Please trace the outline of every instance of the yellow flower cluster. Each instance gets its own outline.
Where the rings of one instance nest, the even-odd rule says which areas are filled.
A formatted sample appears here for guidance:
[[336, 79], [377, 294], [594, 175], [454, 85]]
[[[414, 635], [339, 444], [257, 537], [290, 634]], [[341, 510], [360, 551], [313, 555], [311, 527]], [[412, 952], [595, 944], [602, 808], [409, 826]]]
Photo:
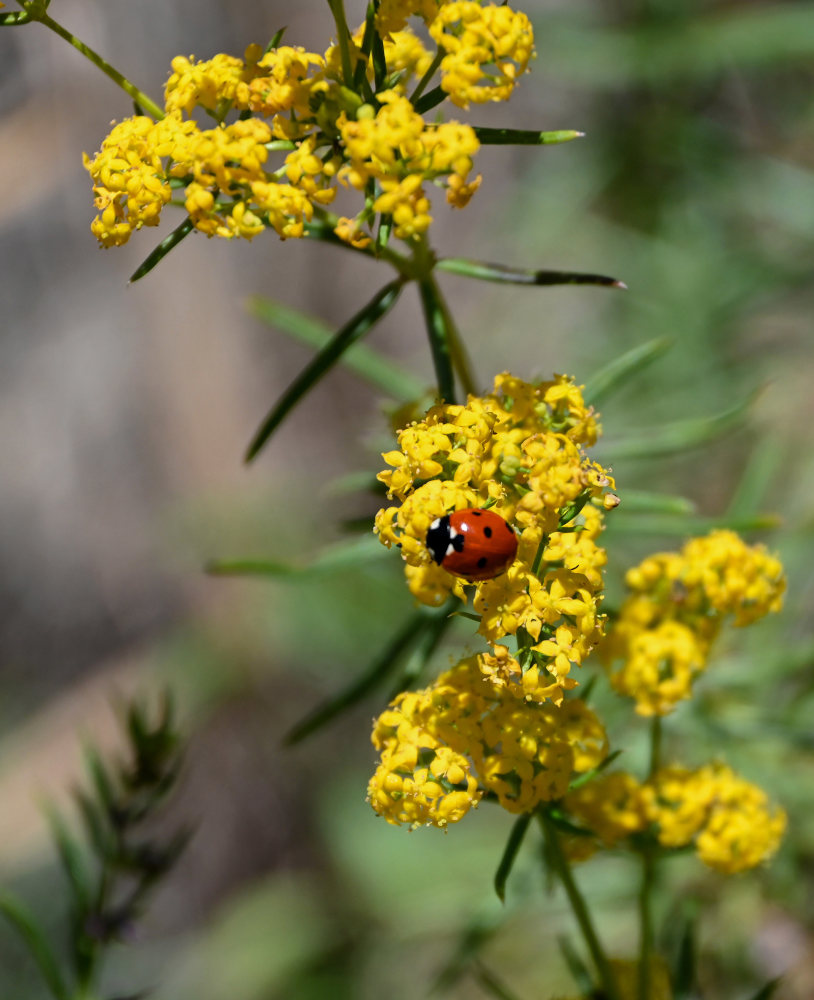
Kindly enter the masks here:
[[362, 191], [375, 179], [380, 193], [373, 203], [373, 211], [392, 216], [396, 236], [405, 239], [425, 232], [431, 223], [430, 204], [423, 187], [424, 182], [446, 177], [448, 201], [458, 207], [465, 205], [480, 183], [480, 176], [467, 184], [467, 177], [472, 168], [472, 157], [480, 146], [472, 127], [452, 123], [427, 126], [408, 99], [393, 90], [377, 94], [380, 105], [378, 112], [363, 115], [364, 108], [359, 109], [352, 120], [343, 112], [336, 123], [348, 162], [339, 172], [339, 179]]
[[[365, 193], [365, 207], [353, 218], [322, 215], [340, 238], [360, 247], [369, 242], [377, 216], [391, 217], [394, 235], [408, 241], [425, 233], [432, 220], [426, 185], [441, 186], [451, 207], [464, 208], [480, 184], [480, 176], [470, 177], [479, 143], [472, 127], [452, 121], [427, 123], [406, 95], [412, 81], [424, 78], [435, 56], [406, 24], [409, 17], [420, 17], [430, 26], [441, 54], [441, 85], [451, 101], [465, 108], [470, 101], [507, 99], [532, 53], [532, 34], [527, 18], [504, 5], [420, 0], [384, 0], [374, 20], [382, 37], [386, 68], [384, 83], [378, 81], [370, 54], [363, 47], [365, 24], [348, 41], [352, 68], [363, 61], [365, 86], [356, 89], [345, 79], [339, 45], [331, 45], [324, 56], [290, 45], [265, 51], [251, 44], [242, 58], [220, 53], [205, 61], [177, 55], [165, 88], [166, 118], [156, 123], [139, 115], [116, 124], [93, 159], [85, 155], [85, 165], [92, 177], [98, 215], [91, 228], [103, 246], [121, 245], [141, 226], [156, 225], [173, 187], [185, 188], [183, 203], [195, 227], [209, 236], [252, 238], [268, 227], [284, 238], [302, 236], [315, 211], [324, 213], [342, 183]], [[212, 129], [201, 129], [193, 115], [200, 108], [215, 120]], [[265, 166], [270, 152], [283, 149], [289, 154], [271, 171]]]
[[576, 860], [588, 857], [600, 844], [606, 847], [614, 846], [632, 834], [651, 829], [664, 848], [681, 848], [693, 843], [700, 861], [721, 872], [732, 874], [755, 867], [769, 858], [778, 847], [786, 826], [786, 816], [782, 809], [770, 806], [765, 791], [736, 775], [728, 766], [716, 762], [693, 771], [675, 764], [661, 769], [648, 781], [643, 784], [626, 772], [603, 774], [566, 795], [565, 806], [575, 822], [586, 828], [597, 839], [573, 836], [569, 842], [569, 853]]
[[458, 821], [489, 792], [504, 808], [513, 813], [529, 812], [541, 803], [563, 797], [573, 776], [598, 766], [607, 754], [607, 741], [603, 727], [592, 711], [580, 700], [567, 700], [561, 705], [527, 703], [483, 675], [478, 657], [467, 658], [439, 677], [428, 689], [401, 693], [375, 722], [372, 739], [381, 760], [368, 786], [368, 798], [375, 811], [394, 824], [445, 826]]
[[[532, 385], [505, 373], [497, 377], [491, 395], [469, 398], [465, 405], [438, 404], [398, 433], [398, 449], [383, 455], [389, 468], [378, 477], [401, 503], [378, 511], [375, 527], [382, 544], [400, 546], [410, 590], [421, 603], [438, 606], [452, 593], [465, 598], [469, 585], [434, 563], [425, 543], [432, 521], [457, 510], [487, 505], [514, 527], [519, 536], [517, 556], [505, 573], [475, 585], [472, 607], [481, 618], [479, 631], [494, 648], [494, 655], [483, 660], [483, 671], [516, 694], [535, 701], [557, 700], [575, 683], [568, 675], [572, 664], [580, 664], [600, 638], [604, 619], [599, 610], [605, 552], [598, 543], [605, 509], [618, 503], [609, 474], [586, 457], [582, 447], [595, 443], [599, 430], [596, 415], [585, 403], [580, 390], [568, 376]], [[522, 667], [500, 643], [505, 637], [520, 636], [528, 649]]]
[[635, 699], [639, 715], [668, 715], [679, 701], [690, 697], [694, 680], [705, 669], [711, 645], [726, 618], [732, 617], [735, 625], [744, 626], [780, 609], [786, 581], [779, 560], [760, 545], [748, 546], [735, 532], [717, 530], [704, 537], [690, 540], [681, 551], [655, 554], [627, 573], [626, 581], [632, 593], [621, 609], [620, 615], [601, 648], [615, 691]]
[[468, 109], [469, 103], [509, 100], [520, 75], [525, 72], [533, 53], [533, 29], [527, 16], [504, 5], [482, 5], [474, 0], [446, 3], [431, 24], [429, 30], [439, 49], [446, 53], [441, 63], [441, 87], [455, 104]]

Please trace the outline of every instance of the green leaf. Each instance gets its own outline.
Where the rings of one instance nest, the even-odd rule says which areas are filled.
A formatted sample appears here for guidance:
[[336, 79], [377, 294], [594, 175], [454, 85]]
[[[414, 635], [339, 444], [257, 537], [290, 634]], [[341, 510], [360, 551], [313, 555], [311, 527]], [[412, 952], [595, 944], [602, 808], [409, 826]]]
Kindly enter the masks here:
[[398, 681], [389, 695], [388, 701], [392, 701], [398, 694], [412, 686], [423, 673], [430, 659], [443, 638], [444, 634], [452, 624], [454, 619], [454, 609], [461, 603], [455, 598], [450, 598], [440, 607], [433, 612], [416, 648], [410, 656]]
[[692, 1000], [695, 991], [696, 973], [696, 950], [695, 946], [696, 930], [696, 919], [685, 919], [679, 940], [673, 975], [674, 989], [674, 1000]]
[[657, 338], [636, 347], [611, 361], [587, 381], [583, 395], [586, 402], [595, 406], [603, 399], [626, 384], [629, 379], [664, 354], [672, 344], [667, 338]]
[[68, 880], [74, 897], [81, 912], [86, 911], [92, 898], [93, 886], [85, 857], [79, 843], [69, 831], [61, 815], [54, 807], [49, 805], [45, 809], [62, 868]]
[[740, 518], [732, 518], [727, 515], [716, 517], [655, 515], [622, 513], [620, 507], [610, 515], [607, 524], [608, 530], [612, 532], [648, 535], [672, 535], [682, 537], [704, 534], [716, 529], [723, 528], [742, 533], [771, 530], [778, 526], [779, 520], [776, 515], [766, 514]]
[[490, 918], [478, 916], [461, 932], [456, 950], [451, 958], [440, 971], [430, 989], [430, 994], [443, 993], [448, 992], [461, 978], [487, 942], [497, 933], [503, 922], [502, 910], [498, 916]]
[[518, 995], [508, 988], [505, 983], [493, 972], [480, 961], [476, 961], [473, 965], [473, 975], [475, 979], [484, 992], [498, 1000], [519, 1000]]
[[734, 492], [727, 511], [728, 516], [735, 518], [748, 516], [760, 509], [760, 505], [769, 494], [775, 483], [781, 481], [780, 470], [784, 462], [784, 448], [777, 436], [767, 436], [758, 443], [751, 455], [738, 485]]
[[571, 782], [569, 786], [569, 791], [579, 788], [593, 780], [601, 773], [609, 767], [624, 751], [619, 749], [606, 756], [597, 766], [582, 774]]
[[648, 428], [645, 432], [632, 434], [626, 438], [603, 441], [602, 451], [616, 461], [622, 458], [653, 458], [682, 452], [705, 445], [742, 424], [757, 396], [753, 394], [746, 399], [726, 410], [712, 416], [693, 418]]
[[424, 114], [444, 101], [448, 95], [439, 85], [432, 90], [420, 97], [414, 103], [415, 110], [420, 114]]
[[33, 916], [19, 901], [7, 894], [3, 894], [0, 898], [0, 912], [17, 932], [25, 944], [43, 979], [51, 993], [57, 1000], [68, 1000], [69, 992], [55, 957], [48, 942]]
[[420, 293], [426, 328], [431, 348], [437, 383], [438, 395], [441, 401], [448, 403], [455, 403], [454, 379], [448, 318], [433, 278], [419, 282]]
[[570, 938], [565, 935], [558, 935], [558, 942], [561, 953], [579, 991], [583, 995], [587, 997], [594, 993], [595, 985], [587, 967], [571, 942]]
[[436, 269], [466, 277], [494, 282], [535, 286], [570, 285], [595, 285], [625, 289], [627, 286], [622, 282], [611, 277], [590, 273], [547, 270], [534, 270], [515, 268], [503, 265], [462, 258], [442, 258], [436, 262]]
[[773, 996], [783, 977], [779, 976], [769, 981], [754, 994], [749, 1000], [769, 1000]]
[[370, 533], [367, 537], [340, 542], [325, 549], [311, 562], [300, 565], [260, 559], [243, 559], [216, 561], [208, 564], [206, 570], [209, 574], [223, 576], [256, 576], [276, 578], [311, 576], [323, 573], [342, 571], [356, 567], [362, 562], [379, 560], [390, 555], [389, 550]]
[[544, 131], [481, 127], [475, 126], [474, 130], [479, 141], [483, 145], [539, 145], [564, 143], [579, 138], [584, 137], [585, 133], [573, 130]]
[[[693, 514], [697, 506], [692, 501], [685, 497], [634, 490], [625, 489], [621, 497], [622, 503], [619, 507], [626, 513], [648, 513], [669, 514], [681, 516]], [[610, 516], [618, 516], [614, 514]]]
[[187, 218], [170, 233], [148, 256], [128, 280], [132, 283], [142, 278], [148, 273], [174, 248], [193, 231], [194, 227], [191, 219]]
[[494, 877], [494, 885], [495, 891], [501, 903], [505, 903], [506, 884], [532, 819], [531, 814], [521, 814], [514, 823]]
[[264, 54], [267, 54], [278, 47], [284, 35], [287, 30], [287, 26], [283, 26], [275, 33], [267, 45], [264, 50]]
[[288, 414], [298, 403], [336, 363], [349, 348], [375, 325], [389, 310], [397, 300], [403, 284], [402, 279], [396, 279], [388, 284], [366, 305], [342, 327], [291, 384], [266, 417], [252, 440], [246, 455], [246, 463], [253, 460]]
[[[363, 344], [356, 344], [346, 352], [342, 359], [342, 364], [397, 400], [406, 402], [421, 397], [426, 391], [426, 385], [418, 378]], [[318, 350], [325, 349], [334, 332], [318, 319], [291, 307], [265, 298], [256, 297], [250, 300], [249, 307], [251, 313], [264, 322], [279, 329], [296, 340]]]
[[285, 746], [298, 743], [360, 701], [372, 691], [397, 667], [400, 660], [414, 642], [420, 637], [431, 619], [427, 612], [421, 611], [411, 617], [364, 672], [337, 694], [315, 708], [289, 730], [284, 739]]

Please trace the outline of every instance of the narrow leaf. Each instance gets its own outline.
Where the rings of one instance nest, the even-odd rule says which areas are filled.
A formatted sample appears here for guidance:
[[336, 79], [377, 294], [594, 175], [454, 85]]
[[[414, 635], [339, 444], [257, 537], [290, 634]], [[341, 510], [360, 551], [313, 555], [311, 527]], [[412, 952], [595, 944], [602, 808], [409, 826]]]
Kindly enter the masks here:
[[685, 919], [678, 945], [673, 976], [674, 988], [674, 1000], [691, 1000], [694, 993], [696, 976], [696, 953], [695, 944], [696, 928], [694, 919]]
[[565, 935], [559, 935], [558, 940], [560, 950], [578, 989], [581, 994], [587, 997], [594, 993], [595, 985], [587, 967], [571, 942], [570, 938]]
[[473, 976], [484, 991], [488, 995], [493, 997], [497, 1000], [519, 1000], [518, 995], [514, 992], [488, 968], [482, 962], [478, 961], [473, 964]]
[[429, 278], [419, 282], [420, 293], [426, 328], [430, 344], [436, 376], [438, 395], [441, 400], [448, 403], [455, 403], [454, 379], [449, 328], [447, 322], [447, 316], [433, 279]]
[[644, 433], [633, 434], [626, 438], [603, 441], [603, 449], [607, 455], [612, 455], [615, 461], [621, 458], [650, 458], [668, 455], [690, 450], [710, 442], [742, 424], [758, 394], [754, 394], [734, 406], [720, 413], [705, 417], [693, 418], [650, 428]]
[[423, 673], [429, 661], [454, 619], [454, 609], [459, 603], [458, 599], [452, 598], [434, 612], [429, 621], [416, 648], [410, 657], [397, 683], [389, 695], [388, 701], [392, 701], [398, 694], [412, 686]]
[[288, 746], [297, 743], [325, 725], [362, 699], [379, 685], [397, 666], [401, 658], [409, 648], [420, 636], [430, 620], [426, 612], [419, 612], [411, 617], [364, 672], [337, 694], [309, 713], [286, 734], [283, 742]]
[[583, 393], [586, 402], [595, 405], [621, 387], [635, 374], [663, 355], [672, 344], [665, 338], [657, 338], [636, 347], [614, 359], [588, 380]]
[[544, 131], [481, 127], [475, 126], [474, 130], [479, 141], [483, 145], [532, 145], [559, 144], [583, 137], [585, 133], [573, 130], [566, 130]]
[[625, 514], [632, 513], [651, 513], [679, 515], [692, 515], [697, 507], [692, 501], [685, 497], [634, 490], [625, 489], [622, 494], [622, 503], [621, 508]]
[[597, 766], [582, 774], [571, 782], [569, 786], [569, 792], [588, 783], [610, 766], [623, 752], [620, 748], [606, 756]]
[[380, 543], [375, 536], [369, 534], [365, 537], [341, 542], [326, 548], [312, 562], [299, 565], [260, 559], [246, 559], [215, 561], [207, 565], [206, 571], [212, 575], [225, 576], [298, 577], [351, 569], [366, 561], [377, 561], [389, 555], [388, 549]]
[[777, 977], [769, 981], [754, 994], [749, 1000], [769, 1000], [774, 994], [776, 990], [782, 981], [782, 977]]
[[174, 248], [193, 231], [194, 226], [188, 217], [166, 237], [148, 256], [128, 280], [132, 283], [142, 278], [148, 273]]
[[[355, 344], [342, 358], [342, 364], [397, 400], [406, 402], [420, 397], [426, 390], [425, 384], [418, 378], [363, 344]], [[333, 337], [333, 331], [318, 319], [291, 307], [265, 298], [256, 297], [250, 300], [249, 309], [255, 316], [298, 341], [318, 350], [324, 349]]]
[[245, 460], [249, 462], [253, 460], [288, 414], [296, 405], [333, 366], [340, 358], [344, 352], [373, 327], [389, 310], [398, 298], [403, 283], [399, 278], [388, 284], [343, 327], [334, 336], [291, 384], [263, 421], [249, 447]]
[[514, 823], [494, 877], [494, 889], [501, 902], [505, 904], [506, 883], [510, 874], [519, 851], [531, 822], [531, 814], [521, 814]]
[[287, 29], [287, 26], [283, 26], [275, 33], [267, 45], [264, 51], [265, 55], [278, 47]]
[[444, 101], [448, 95], [439, 85], [432, 90], [420, 97], [414, 104], [415, 110], [420, 114], [424, 114]]
[[727, 514], [734, 518], [748, 516], [758, 510], [771, 489], [781, 478], [779, 473], [784, 460], [784, 449], [780, 441], [774, 436], [768, 436], [759, 442], [752, 453], [728, 507]]
[[20, 902], [5, 893], [0, 898], [0, 912], [15, 929], [25, 944], [43, 979], [56, 1000], [68, 1000], [69, 992], [55, 957], [48, 942], [33, 916]]
[[466, 277], [494, 282], [535, 286], [568, 285], [595, 285], [626, 289], [625, 283], [611, 277], [590, 273], [547, 270], [535, 270], [516, 268], [503, 265], [462, 258], [441, 258], [436, 265], [436, 269]]
[[501, 912], [499, 916], [488, 918], [476, 916], [469, 925], [465, 927], [460, 935], [454, 954], [438, 974], [430, 989], [430, 994], [445, 993], [458, 981], [489, 940], [495, 935], [502, 925], [504, 919]]
[[93, 888], [85, 857], [78, 842], [69, 831], [61, 815], [54, 807], [49, 805], [45, 809], [62, 867], [68, 880], [74, 897], [80, 910], [84, 912], [88, 906], [93, 892]]

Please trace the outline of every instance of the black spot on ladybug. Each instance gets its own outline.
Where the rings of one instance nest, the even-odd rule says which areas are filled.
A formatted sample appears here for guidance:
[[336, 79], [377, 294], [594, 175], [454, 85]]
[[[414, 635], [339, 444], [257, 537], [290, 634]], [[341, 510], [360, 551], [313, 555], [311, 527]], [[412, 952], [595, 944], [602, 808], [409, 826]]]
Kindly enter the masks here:
[[478, 568], [483, 568], [487, 565], [488, 561], [486, 557], [482, 557], [478, 560], [477, 564]]
[[493, 533], [491, 527], [487, 526], [482, 530], [484, 530], [484, 534], [486, 538], [491, 538]]
[[480, 510], [474, 510], [471, 512], [473, 517], [474, 516], [482, 516], [482, 511]]
[[458, 552], [462, 552], [464, 548], [465, 540], [465, 536], [460, 533], [450, 540], [453, 547], [454, 551]]

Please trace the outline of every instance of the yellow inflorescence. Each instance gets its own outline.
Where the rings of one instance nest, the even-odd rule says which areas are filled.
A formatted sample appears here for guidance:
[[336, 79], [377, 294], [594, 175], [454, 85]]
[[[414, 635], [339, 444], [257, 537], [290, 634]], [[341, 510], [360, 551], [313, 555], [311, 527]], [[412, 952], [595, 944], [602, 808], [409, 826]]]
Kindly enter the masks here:
[[525, 72], [533, 53], [533, 30], [527, 16], [504, 5], [489, 4], [484, 6], [474, 0], [446, 3], [429, 26], [430, 33], [439, 48], [446, 53], [441, 63], [441, 87], [455, 104], [466, 109], [472, 103], [507, 100], [511, 95], [520, 75]]
[[[174, 186], [183, 189], [182, 201], [194, 226], [208, 236], [252, 238], [265, 229], [274, 229], [281, 238], [302, 236], [316, 211], [340, 238], [361, 249], [369, 242], [378, 218], [385, 217], [397, 238], [418, 239], [432, 223], [428, 185], [442, 188], [451, 207], [464, 208], [482, 181], [471, 173], [479, 144], [473, 127], [455, 122], [427, 122], [407, 97], [432, 66], [435, 55], [406, 23], [413, 16], [429, 24], [441, 55], [441, 83], [450, 100], [465, 108], [469, 101], [506, 100], [533, 52], [529, 19], [502, 5], [421, 0], [384, 0], [375, 17], [385, 61], [385, 83], [378, 79], [372, 56], [365, 49], [365, 24], [347, 40], [354, 81], [346, 80], [340, 47], [333, 43], [323, 55], [290, 45], [267, 50], [251, 44], [241, 58], [221, 53], [205, 60], [177, 55], [164, 91], [167, 117], [158, 123], [139, 115], [116, 125], [94, 158], [84, 157], [92, 178], [98, 215], [91, 228], [103, 246], [121, 245], [141, 226], [156, 225]], [[338, 183], [365, 192], [365, 205], [355, 217], [328, 216], [323, 210], [336, 196]], [[213, 128], [203, 130], [192, 116], [201, 109], [213, 119]], [[356, 67], [360, 62], [365, 87], [360, 87]], [[270, 153], [286, 161], [268, 165]]]
[[748, 546], [736, 533], [726, 530], [717, 530], [704, 537], [690, 540], [680, 552], [655, 554], [627, 573], [626, 581], [633, 593], [623, 606], [618, 619], [602, 647], [603, 656], [611, 671], [611, 683], [618, 692], [635, 699], [637, 712], [643, 715], [665, 715], [672, 711], [678, 702], [691, 696], [694, 679], [706, 668], [710, 647], [724, 620], [731, 617], [735, 625], [745, 626], [781, 608], [785, 584], [781, 563], [762, 546]]
[[469, 657], [439, 677], [428, 689], [400, 694], [375, 722], [372, 740], [381, 757], [368, 789], [368, 798], [375, 811], [394, 824], [445, 826], [461, 819], [487, 793], [494, 795], [501, 806], [513, 813], [529, 812], [541, 803], [563, 797], [573, 776], [599, 765], [607, 753], [607, 739], [597, 716], [581, 702], [539, 705], [519, 699], [503, 685], [494, 683], [484, 671], [479, 657]]
[[567, 795], [565, 805], [572, 818], [596, 838], [571, 837], [571, 855], [576, 861], [588, 857], [598, 845], [615, 846], [629, 836], [652, 828], [660, 844], [666, 848], [681, 848], [693, 843], [699, 860], [722, 873], [733, 874], [755, 867], [768, 859], [777, 850], [786, 825], [784, 810], [771, 806], [764, 791], [736, 774], [724, 764], [716, 763], [692, 770], [674, 764], [661, 769], [649, 781], [642, 783], [626, 772], [603, 774]]
[[[390, 467], [378, 477], [402, 503], [382, 509], [376, 517], [376, 529], [383, 544], [400, 546], [410, 590], [420, 602], [438, 606], [451, 594], [464, 598], [468, 585], [432, 562], [425, 542], [430, 523], [449, 512], [488, 504], [514, 527], [519, 535], [517, 557], [505, 573], [474, 586], [473, 609], [480, 617], [480, 632], [495, 649], [483, 666], [496, 682], [532, 701], [561, 700], [563, 692], [576, 684], [569, 674], [572, 664], [581, 664], [602, 634], [604, 619], [599, 610], [605, 554], [597, 541], [603, 527], [603, 513], [613, 483], [608, 473], [587, 458], [582, 447], [596, 442], [598, 420], [572, 379], [562, 376], [537, 384], [526, 383], [506, 373], [497, 377], [491, 395], [469, 398], [465, 405], [437, 405], [398, 433], [398, 448], [382, 456]], [[521, 633], [528, 638], [532, 659], [521, 666], [505, 653], [500, 640]]]

